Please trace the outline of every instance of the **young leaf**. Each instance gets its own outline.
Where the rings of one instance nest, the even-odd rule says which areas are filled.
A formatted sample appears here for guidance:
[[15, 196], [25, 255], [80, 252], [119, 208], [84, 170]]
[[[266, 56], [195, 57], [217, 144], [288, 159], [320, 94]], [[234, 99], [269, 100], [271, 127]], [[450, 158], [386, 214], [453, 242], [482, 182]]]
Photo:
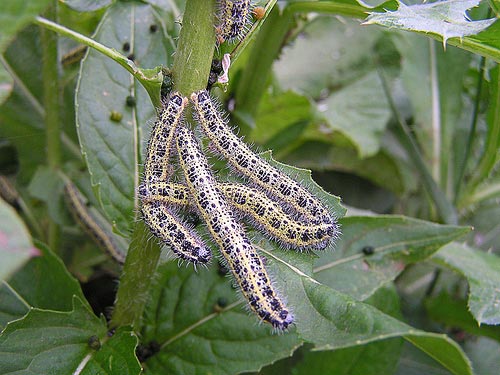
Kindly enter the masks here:
[[9, 374], [14, 372], [18, 374], [52, 374], [56, 375], [75, 374], [95, 374], [97, 370], [102, 375], [126, 375], [139, 374], [141, 369], [134, 352], [137, 341], [136, 337], [130, 332], [118, 332], [115, 337], [109, 339], [105, 322], [101, 319], [97, 318], [80, 299], [75, 297], [73, 310], [69, 312], [60, 312], [34, 308], [22, 319], [9, 323], [0, 336], [0, 374]]
[[466, 13], [467, 10], [478, 5], [480, 0], [448, 0], [425, 4], [417, 4], [408, 6], [399, 1], [399, 9], [395, 11], [383, 13], [373, 13], [366, 19], [365, 24], [377, 24], [392, 28], [436, 34], [441, 36], [443, 40], [443, 44], [446, 44], [447, 39], [455, 37], [462, 38], [469, 35], [474, 35], [479, 33], [484, 30], [495, 22], [496, 18], [485, 20], [475, 21], [471, 21]]
[[318, 253], [319, 257], [315, 262], [314, 278], [340, 292], [348, 294], [357, 299], [364, 300], [380, 287], [392, 281], [404, 270], [407, 265], [423, 260], [429, 257], [445, 244], [467, 233], [470, 229], [466, 227], [447, 226], [400, 216], [374, 216], [370, 217], [346, 217], [340, 220], [343, 233], [334, 252], [329, 251]]
[[463, 244], [453, 243], [444, 247], [432, 257], [433, 261], [448, 267], [462, 274], [469, 282], [470, 291], [468, 305], [470, 311], [479, 324], [485, 323], [495, 325], [500, 323], [500, 260], [499, 256], [471, 248]]
[[[95, 51], [91, 51], [82, 64], [76, 97], [77, 105], [77, 123], [81, 146], [86, 159], [93, 186], [105, 213], [116, 225], [118, 230], [123, 233], [129, 232], [137, 203], [135, 199], [135, 189], [139, 180], [139, 166], [142, 161], [140, 153], [144, 145], [144, 134], [148, 133], [146, 122], [154, 117], [154, 109], [146, 92], [126, 71], [115, 62]], [[109, 8], [100, 25], [95, 39], [105, 45], [128, 53], [141, 67], [150, 68], [163, 64], [168, 66], [172, 50], [171, 40], [161, 32], [151, 33], [150, 25], [162, 25], [152, 6], [130, 2], [118, 2]], [[129, 95], [135, 97], [136, 106], [127, 106], [126, 100]], [[138, 39], [142, 43], [133, 43]]]
[[5, 325], [9, 321], [20, 318], [27, 313], [29, 309], [34, 308], [47, 309], [61, 311], [70, 311], [72, 308], [72, 299], [75, 295], [83, 301], [86, 301], [78, 282], [74, 277], [69, 274], [62, 261], [56, 256], [42, 243], [38, 242], [36, 245], [40, 251], [41, 255], [32, 259], [20, 270], [13, 275], [8, 281], [4, 281], [0, 288], [0, 327]]
[[0, 53], [2, 53], [18, 31], [25, 26], [49, 4], [51, 0], [28, 0], [24, 1], [12, 0], [2, 0], [0, 3], [0, 25], [2, 25], [2, 32], [0, 35]]
[[31, 237], [24, 224], [12, 207], [11, 207], [1, 199], [0, 200], [0, 281], [5, 280], [32, 257], [38, 255], [39, 251], [31, 244]]

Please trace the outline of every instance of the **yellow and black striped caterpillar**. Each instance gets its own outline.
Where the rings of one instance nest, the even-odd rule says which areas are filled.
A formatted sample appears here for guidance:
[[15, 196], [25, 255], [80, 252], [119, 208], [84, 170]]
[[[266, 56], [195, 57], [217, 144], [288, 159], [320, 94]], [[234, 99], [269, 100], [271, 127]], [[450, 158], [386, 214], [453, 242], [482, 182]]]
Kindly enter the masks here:
[[[318, 223], [304, 223], [292, 217], [278, 204], [261, 191], [257, 189], [234, 183], [219, 183], [218, 187], [227, 200], [229, 204], [248, 218], [258, 227], [272, 238], [288, 248], [299, 249], [324, 249], [337, 234], [337, 228], [334, 224]], [[162, 182], [150, 185], [147, 194], [147, 200], [167, 203], [173, 205], [185, 206], [189, 205], [189, 191], [185, 185]]]
[[111, 226], [105, 220], [99, 216], [97, 212], [93, 212], [85, 203], [85, 198], [72, 182], [68, 181], [64, 187], [64, 194], [71, 212], [75, 220], [84, 231], [89, 234], [98, 246], [107, 253], [115, 260], [123, 265], [126, 255], [128, 246], [125, 240], [121, 237], [112, 232]]
[[175, 133], [182, 120], [182, 115], [188, 100], [174, 92], [159, 111], [157, 120], [154, 125], [148, 145], [143, 182], [139, 187], [139, 197], [142, 203], [142, 211], [144, 220], [154, 234], [166, 244], [170, 246], [173, 252], [180, 258], [195, 263], [207, 263], [211, 258], [211, 253], [197, 234], [172, 211], [168, 202], [163, 202], [159, 200], [152, 200], [149, 191], [150, 184], [161, 181], [166, 181], [169, 174], [169, 164], [170, 154]]
[[232, 42], [239, 39], [245, 34], [246, 28], [250, 18], [251, 10], [251, 0], [219, 0], [218, 23], [216, 27], [216, 31], [219, 44], [223, 43], [225, 41]]
[[293, 321], [293, 317], [277, 294], [263, 263], [241, 226], [236, 220], [222, 193], [219, 189], [205, 157], [192, 132], [186, 128], [179, 128], [177, 136], [177, 146], [180, 162], [188, 188], [215, 241], [219, 245], [221, 252], [250, 307], [260, 318], [268, 322], [277, 329], [286, 329]]
[[202, 127], [204, 132], [210, 140], [217, 151], [231, 164], [235, 171], [247, 178], [272, 196], [287, 203], [293, 211], [303, 218], [305, 222], [331, 224], [336, 226], [336, 220], [329, 213], [326, 207], [304, 187], [257, 155], [231, 131], [224, 118], [218, 111], [209, 94], [205, 89], [192, 94], [191, 99], [194, 105], [198, 122]]

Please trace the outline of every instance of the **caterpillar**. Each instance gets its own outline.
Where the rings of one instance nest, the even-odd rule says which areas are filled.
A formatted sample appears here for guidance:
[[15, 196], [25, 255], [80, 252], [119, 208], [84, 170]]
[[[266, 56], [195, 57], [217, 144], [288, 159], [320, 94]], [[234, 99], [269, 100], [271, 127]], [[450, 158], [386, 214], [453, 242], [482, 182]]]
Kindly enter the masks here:
[[80, 45], [72, 49], [62, 56], [61, 61], [62, 66], [66, 67], [82, 60], [88, 48], [88, 47], [84, 45]]
[[146, 223], [154, 235], [161, 239], [165, 244], [169, 245], [174, 253], [180, 258], [196, 264], [200, 263], [205, 264], [209, 262], [211, 258], [211, 253], [199, 237], [168, 209], [166, 203], [159, 201], [143, 201], [142, 208], [143, 217]]
[[[321, 223], [315, 224], [302, 222], [291, 217], [281, 206], [257, 189], [234, 183], [222, 183], [217, 186], [232, 206], [249, 218], [255, 223], [274, 240], [279, 242], [286, 247], [297, 249], [304, 249], [311, 248], [324, 249], [336, 235], [338, 231], [336, 225]], [[185, 185], [162, 182], [149, 185], [149, 190], [146, 194], [149, 200], [162, 201], [175, 205], [185, 206], [189, 204], [189, 192]]]
[[[169, 175], [168, 164], [173, 140], [177, 127], [182, 119], [183, 111], [188, 102], [187, 98], [181, 96], [174, 91], [158, 113], [158, 118], [154, 125], [150, 139], [148, 143], [143, 183], [138, 187], [138, 193], [141, 200], [143, 217], [151, 232], [171, 247], [172, 251], [180, 258], [194, 263], [208, 263], [211, 258], [211, 253], [198, 236], [167, 208], [167, 203], [151, 199], [157, 192], [150, 193], [150, 185], [158, 181], [165, 181]], [[175, 200], [176, 193], [163, 191], [160, 192]]]
[[331, 217], [324, 205], [308, 191], [298, 183], [257, 155], [233, 133], [217, 109], [206, 90], [202, 90], [191, 94], [191, 100], [194, 104], [197, 120], [219, 154], [226, 158], [235, 170], [258, 186], [263, 188], [274, 196], [289, 204], [291, 208], [303, 217], [309, 222], [331, 224], [336, 226], [336, 219]]
[[147, 148], [147, 155], [144, 170], [144, 183], [148, 184], [159, 181], [166, 181], [168, 173], [168, 163], [170, 156], [170, 152], [175, 132], [182, 119], [183, 112], [188, 102], [187, 98], [181, 96], [176, 92], [172, 92], [166, 104], [165, 102], [158, 114], [158, 117], [153, 127]]
[[8, 203], [12, 206], [17, 209], [19, 209], [19, 198], [20, 198], [19, 194], [10, 181], [6, 176], [2, 175], [0, 175], [0, 197], [1, 197]]
[[242, 227], [234, 218], [229, 206], [226, 202], [209, 167], [208, 163], [191, 131], [184, 127], [178, 129], [176, 143], [181, 166], [189, 190], [215, 241], [219, 245], [221, 252], [250, 307], [261, 319], [271, 324], [274, 328], [282, 330], [287, 328], [293, 321], [293, 317], [278, 296], [259, 255], [251, 244]]
[[232, 42], [242, 37], [245, 33], [251, 11], [251, 0], [220, 0], [218, 15], [219, 22], [216, 28], [217, 38], [220, 45], [225, 41]]
[[123, 239], [117, 235], [113, 233], [109, 225], [95, 214], [91, 212], [85, 202], [84, 197], [74, 184], [69, 181], [64, 185], [64, 194], [71, 213], [75, 220], [84, 231], [91, 236], [95, 243], [115, 260], [120, 264], [124, 263], [127, 250], [127, 245]]

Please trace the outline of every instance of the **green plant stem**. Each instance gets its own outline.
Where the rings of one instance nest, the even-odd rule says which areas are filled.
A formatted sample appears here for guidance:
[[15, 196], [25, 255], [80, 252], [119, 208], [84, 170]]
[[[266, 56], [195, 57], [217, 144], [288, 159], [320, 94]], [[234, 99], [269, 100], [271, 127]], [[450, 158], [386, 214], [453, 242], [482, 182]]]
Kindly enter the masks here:
[[112, 59], [124, 68], [136, 78], [144, 87], [149, 94], [155, 106], [159, 106], [159, 96], [157, 95], [163, 79], [161, 69], [140, 69], [129, 59], [114, 49], [105, 46], [98, 42], [79, 33], [65, 27], [45, 18], [39, 16], [35, 18], [35, 23], [49, 30], [51, 30], [59, 34], [70, 38], [80, 43], [88, 46], [100, 52], [106, 56]]
[[269, 74], [273, 63], [282, 47], [283, 42], [292, 23], [293, 13], [286, 11], [280, 15], [279, 7], [275, 6], [269, 15], [267, 21], [262, 27], [260, 32], [256, 39], [247, 63], [253, 69], [247, 69], [243, 70], [241, 78], [237, 88], [235, 97], [238, 110], [241, 118], [253, 118], [257, 110], [263, 93], [266, 87]]
[[[173, 71], [175, 89], [184, 95], [188, 95], [194, 91], [202, 89], [206, 87], [215, 45], [214, 21], [212, 17], [214, 13], [214, 2], [205, 0], [189, 0], [186, 4], [186, 8], [177, 51], [175, 57]], [[155, 240], [150, 240], [151, 233], [143, 221], [138, 221], [135, 227], [131, 243], [123, 269], [117, 294], [111, 326], [116, 327], [130, 325], [138, 332], [140, 326], [141, 318], [160, 255], [160, 250]]]
[[[41, 39], [43, 58], [42, 65], [43, 87], [45, 116], [46, 140], [47, 164], [52, 170], [56, 171], [59, 169], [61, 161], [60, 123], [59, 119], [60, 107], [57, 43], [57, 34], [50, 32], [42, 27], [41, 32]], [[50, 247], [54, 252], [58, 253], [60, 238], [60, 230], [59, 225], [51, 220], [49, 221], [48, 236], [48, 243]], [[49, 18], [55, 19], [57, 14], [57, 3], [55, 3], [47, 9], [46, 14]]]
[[425, 189], [430, 196], [437, 210], [439, 216], [444, 223], [452, 225], [456, 225], [458, 221], [456, 210], [439, 188], [431, 175], [415, 141], [406, 122], [397, 109], [394, 102], [384, 75], [379, 67], [379, 75], [381, 79], [384, 91], [389, 103], [391, 109], [398, 125], [397, 132], [400, 141], [407, 152], [414, 165], [421, 177]]
[[188, 96], [195, 91], [206, 88], [215, 46], [214, 11], [214, 2], [210, 0], [191, 0], [186, 3], [185, 12], [182, 23], [182, 28], [180, 32], [178, 47], [174, 57], [173, 70], [174, 88], [183, 95]]
[[482, 89], [483, 79], [483, 72], [485, 65], [485, 58], [481, 56], [480, 62], [478, 78], [475, 98], [473, 110], [472, 119], [469, 131], [467, 138], [467, 143], [465, 153], [463, 158], [460, 163], [458, 176], [457, 177], [455, 187], [455, 204], [459, 199], [460, 192], [466, 168], [471, 152], [476, 132], [480, 101]]

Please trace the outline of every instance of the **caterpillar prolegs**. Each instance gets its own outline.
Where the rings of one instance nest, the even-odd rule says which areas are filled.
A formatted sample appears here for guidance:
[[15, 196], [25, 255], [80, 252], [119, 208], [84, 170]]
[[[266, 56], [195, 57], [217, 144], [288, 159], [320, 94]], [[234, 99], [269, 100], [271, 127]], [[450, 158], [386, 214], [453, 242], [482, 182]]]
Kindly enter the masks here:
[[177, 146], [180, 162], [188, 188], [215, 241], [219, 245], [221, 252], [250, 307], [258, 316], [278, 329], [286, 329], [293, 321], [292, 315], [278, 296], [259, 255], [254, 248], [245, 233], [241, 225], [237, 222], [217, 185], [216, 181], [209, 168], [208, 163], [191, 131], [186, 128], [179, 128], [177, 138]]

